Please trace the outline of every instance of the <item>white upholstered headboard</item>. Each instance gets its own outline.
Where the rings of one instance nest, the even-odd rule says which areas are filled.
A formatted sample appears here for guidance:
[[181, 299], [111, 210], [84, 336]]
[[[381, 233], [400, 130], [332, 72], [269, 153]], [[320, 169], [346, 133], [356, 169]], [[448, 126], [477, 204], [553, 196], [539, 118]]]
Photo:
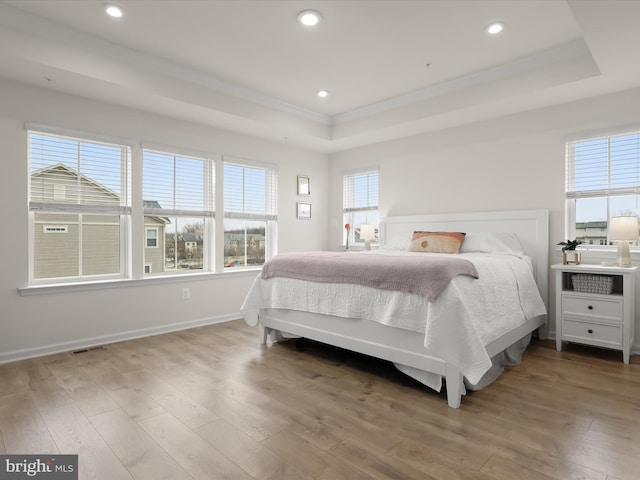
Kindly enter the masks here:
[[519, 211], [480, 212], [444, 214], [435, 214], [400, 216], [390, 216], [382, 219], [380, 225], [381, 244], [384, 245], [387, 240], [404, 237], [409, 240], [413, 231], [419, 230], [428, 231], [458, 231], [467, 233], [478, 232], [511, 232], [516, 234], [526, 254], [532, 258], [537, 285], [543, 300], [548, 309], [549, 240], [548, 231], [548, 210], [521, 210]]

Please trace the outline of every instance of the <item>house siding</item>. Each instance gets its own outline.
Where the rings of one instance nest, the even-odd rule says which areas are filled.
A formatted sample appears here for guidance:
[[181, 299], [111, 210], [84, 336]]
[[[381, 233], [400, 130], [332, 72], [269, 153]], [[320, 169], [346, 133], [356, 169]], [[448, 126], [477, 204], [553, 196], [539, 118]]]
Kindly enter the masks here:
[[[79, 224], [79, 214], [62, 214], [36, 213], [34, 223], [34, 277], [38, 279], [87, 275], [113, 274], [120, 272], [120, 217], [109, 215], [82, 215], [82, 230]], [[46, 225], [65, 227], [66, 231], [49, 233], [45, 232]], [[79, 243], [80, 233], [82, 231], [82, 271], [80, 271]]]
[[[145, 266], [149, 266], [149, 273], [158, 273], [164, 271], [165, 249], [165, 228], [163, 223], [154, 217], [145, 217], [144, 232], [145, 237], [144, 240], [144, 258]], [[147, 228], [158, 228], [157, 247], [146, 247], [146, 236]]]

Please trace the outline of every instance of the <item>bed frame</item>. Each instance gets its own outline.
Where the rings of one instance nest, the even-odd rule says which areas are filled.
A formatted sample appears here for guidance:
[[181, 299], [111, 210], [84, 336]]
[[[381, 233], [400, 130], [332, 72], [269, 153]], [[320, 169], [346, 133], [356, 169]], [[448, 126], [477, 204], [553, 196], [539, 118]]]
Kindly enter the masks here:
[[[459, 409], [464, 389], [462, 373], [424, 348], [424, 334], [409, 331], [362, 319], [345, 319], [337, 317], [283, 309], [261, 309], [259, 313], [261, 343], [266, 344], [270, 330], [276, 330], [321, 342], [440, 375], [445, 378], [448, 406]], [[532, 257], [535, 278], [542, 298], [548, 310], [548, 210], [524, 210], [520, 211], [486, 212], [430, 215], [397, 216], [384, 218], [380, 226], [381, 241], [394, 238], [409, 238], [414, 230], [481, 232], [512, 232], [517, 235], [526, 253]], [[541, 338], [546, 338], [546, 315], [534, 318], [487, 345], [487, 353], [492, 357], [526, 335], [536, 330]]]

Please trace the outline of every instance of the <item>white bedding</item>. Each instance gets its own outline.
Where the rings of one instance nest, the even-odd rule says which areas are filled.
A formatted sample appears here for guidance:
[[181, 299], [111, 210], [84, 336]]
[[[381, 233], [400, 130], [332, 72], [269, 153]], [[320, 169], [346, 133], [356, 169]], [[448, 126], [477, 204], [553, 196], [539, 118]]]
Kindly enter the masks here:
[[[275, 308], [297, 310], [349, 318], [362, 318], [424, 334], [424, 345], [431, 352], [459, 369], [470, 384], [476, 384], [491, 367], [491, 361], [484, 346], [532, 317], [547, 314], [533, 277], [528, 257], [515, 254], [463, 253], [462, 257], [469, 259], [477, 268], [480, 278], [476, 279], [462, 275], [455, 278], [439, 298], [431, 303], [421, 296], [352, 285], [316, 283], [284, 278], [256, 279], [241, 308], [241, 312], [249, 325], [257, 325], [259, 308]], [[444, 255], [401, 251], [367, 251], [367, 255]]]

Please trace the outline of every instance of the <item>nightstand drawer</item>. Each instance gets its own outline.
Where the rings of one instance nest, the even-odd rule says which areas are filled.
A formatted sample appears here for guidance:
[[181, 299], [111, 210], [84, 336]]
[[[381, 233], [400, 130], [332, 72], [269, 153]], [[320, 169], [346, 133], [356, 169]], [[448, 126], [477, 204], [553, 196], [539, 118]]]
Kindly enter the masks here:
[[587, 344], [612, 347], [618, 347], [622, 345], [622, 326], [608, 325], [586, 322], [562, 318], [562, 338], [568, 341], [574, 341]]
[[611, 300], [598, 298], [588, 298], [569, 295], [562, 295], [562, 315], [574, 315], [585, 316], [609, 320], [617, 323], [622, 321], [623, 304], [621, 299], [616, 298]]

